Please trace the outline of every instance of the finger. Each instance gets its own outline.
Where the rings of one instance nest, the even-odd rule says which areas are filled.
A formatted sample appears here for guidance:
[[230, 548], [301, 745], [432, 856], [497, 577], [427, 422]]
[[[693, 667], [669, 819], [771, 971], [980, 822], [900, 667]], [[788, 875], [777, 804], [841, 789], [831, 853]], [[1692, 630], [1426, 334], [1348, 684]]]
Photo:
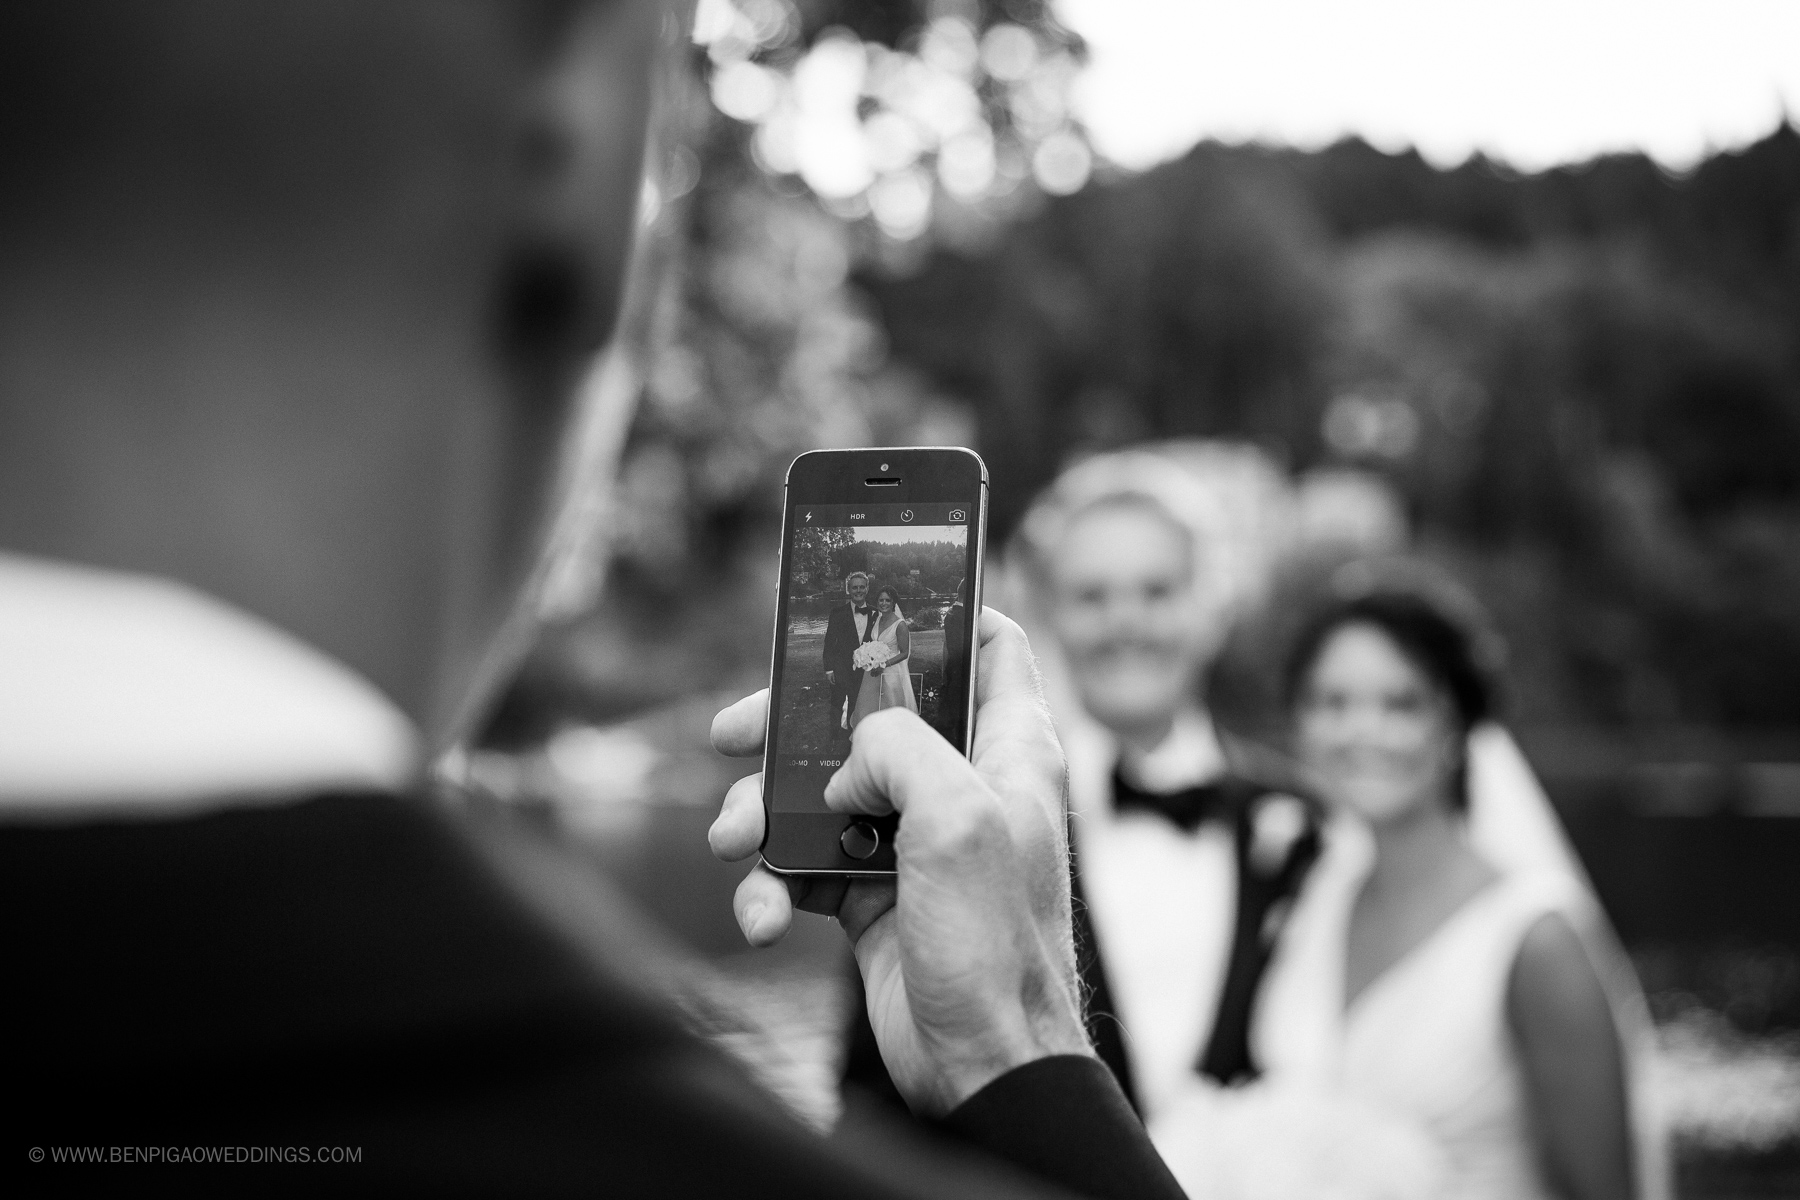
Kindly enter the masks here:
[[897, 887], [893, 882], [872, 880], [855, 880], [850, 882], [837, 912], [839, 922], [852, 943], [858, 942], [873, 923], [894, 908], [897, 898]]
[[837, 918], [851, 882], [846, 876], [788, 876], [783, 878], [787, 884], [795, 907], [800, 910]]
[[[981, 621], [981, 656], [975, 757], [980, 776], [1007, 801], [1015, 831], [1061, 841], [1066, 771], [1027, 638], [1016, 624], [997, 612], [984, 609]], [[951, 745], [907, 709], [889, 709], [872, 715], [861, 724], [849, 759], [827, 784], [824, 800], [836, 811], [877, 815], [906, 811], [913, 802], [969, 791], [968, 764]]]
[[981, 723], [996, 715], [1011, 719], [1026, 718], [1031, 726], [1042, 726], [1046, 733], [1052, 728], [1037, 662], [1024, 631], [1018, 624], [995, 610], [984, 608], [980, 619], [977, 679], [977, 741], [979, 745]]
[[765, 812], [762, 800], [761, 772], [739, 779], [727, 792], [718, 817], [708, 831], [709, 844], [715, 856], [724, 861], [739, 861], [757, 852], [762, 843], [765, 826]]
[[1065, 786], [1066, 768], [1034, 656], [1022, 628], [993, 609], [983, 609], [981, 624], [977, 721], [971, 757], [983, 777], [1002, 793], [1054, 798], [1059, 810]]
[[740, 883], [734, 895], [733, 908], [740, 929], [751, 946], [762, 947], [774, 944], [787, 934], [792, 924], [793, 903], [788, 881], [775, 875], [759, 864]]
[[904, 812], [934, 796], [947, 796], [981, 787], [968, 762], [940, 735], [907, 708], [891, 708], [871, 714], [859, 725], [849, 758], [828, 782], [824, 792], [825, 803], [836, 812], [876, 815]]
[[719, 712], [714, 718], [711, 729], [711, 739], [714, 749], [721, 754], [733, 757], [754, 757], [763, 753], [768, 717], [768, 689], [765, 688], [740, 700]]

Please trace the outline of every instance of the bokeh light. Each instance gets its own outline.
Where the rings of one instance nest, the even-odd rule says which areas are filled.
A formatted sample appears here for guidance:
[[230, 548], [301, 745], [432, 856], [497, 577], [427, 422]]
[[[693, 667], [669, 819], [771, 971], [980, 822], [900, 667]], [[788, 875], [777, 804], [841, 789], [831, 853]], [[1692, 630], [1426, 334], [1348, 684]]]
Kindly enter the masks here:
[[946, 6], [898, 46], [865, 40], [844, 27], [821, 30], [804, 49], [796, 43], [801, 17], [789, 0], [703, 0], [696, 14], [692, 39], [706, 51], [711, 102], [722, 114], [750, 127], [754, 162], [770, 176], [796, 177], [835, 216], [853, 221], [867, 217], [874, 229], [900, 243], [930, 235], [941, 217], [948, 236], [969, 228], [968, 217], [992, 219], [1020, 209], [1034, 195], [1067, 196], [1085, 187], [1096, 161], [1084, 129], [1073, 119], [1069, 94], [1078, 73], [1079, 43], [1043, 12], [1037, 29], [1006, 19], [979, 30], [961, 6]]

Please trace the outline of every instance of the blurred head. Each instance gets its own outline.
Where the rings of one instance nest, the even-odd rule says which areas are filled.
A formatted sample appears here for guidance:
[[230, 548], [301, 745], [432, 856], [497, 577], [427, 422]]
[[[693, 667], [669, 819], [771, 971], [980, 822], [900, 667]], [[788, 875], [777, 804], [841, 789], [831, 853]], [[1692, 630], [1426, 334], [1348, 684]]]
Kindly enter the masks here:
[[1068, 469], [1033, 505], [1021, 527], [1020, 542], [1039, 589], [1039, 599], [1069, 667], [1072, 682], [1086, 712], [1120, 737], [1140, 743], [1163, 736], [1181, 709], [1199, 704], [1200, 679], [1222, 637], [1223, 611], [1208, 583], [1215, 525], [1210, 497], [1187, 470], [1164, 456], [1143, 450], [1099, 455]]
[[900, 597], [898, 591], [892, 585], [884, 585], [876, 591], [876, 600], [879, 610], [884, 614], [898, 610]]
[[864, 606], [867, 600], [870, 586], [869, 577], [860, 573], [849, 576], [846, 582], [848, 592], [855, 606], [860, 607]]
[[1048, 566], [1050, 616], [1084, 707], [1096, 720], [1123, 736], [1158, 736], [1182, 707], [1194, 703], [1199, 676], [1212, 648], [1194, 586], [1195, 552], [1193, 533], [1152, 496], [1124, 494], [1096, 501], [1071, 516]]
[[1309, 778], [1325, 798], [1378, 826], [1407, 820], [1431, 809], [1463, 810], [1467, 805], [1464, 763], [1469, 730], [1490, 713], [1490, 688], [1477, 662], [1473, 638], [1436, 605], [1420, 595], [1392, 591], [1336, 602], [1313, 618], [1297, 638], [1284, 678], [1294, 725], [1296, 751]]
[[503, 0], [448, 6], [429, 0], [180, 0], [125, 3], [19, 3], [0, 7], [0, 261], [0, 548], [174, 577], [272, 620], [370, 677], [443, 743], [504, 677], [522, 637], [501, 640], [534, 566], [574, 384], [612, 327], [634, 218], [660, 5], [648, 0]]

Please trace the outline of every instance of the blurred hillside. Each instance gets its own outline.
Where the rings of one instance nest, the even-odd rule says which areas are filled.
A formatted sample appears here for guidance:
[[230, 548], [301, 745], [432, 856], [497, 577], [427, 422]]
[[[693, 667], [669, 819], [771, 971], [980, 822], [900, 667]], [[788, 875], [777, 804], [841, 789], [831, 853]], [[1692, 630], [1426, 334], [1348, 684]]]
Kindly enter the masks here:
[[612, 523], [609, 603], [551, 638], [528, 685], [599, 718], [766, 670], [781, 478], [793, 454], [818, 445], [968, 443], [993, 471], [995, 545], [1001, 544], [1033, 493], [1074, 457], [1149, 437], [1206, 436], [1253, 442], [1293, 472], [1344, 464], [1380, 471], [1402, 491], [1421, 547], [1459, 569], [1493, 607], [1512, 646], [1515, 719], [1623, 729], [1800, 727], [1800, 136], [1790, 124], [1677, 178], [1633, 154], [1527, 176], [1478, 157], [1450, 171], [1350, 140], [1316, 153], [1208, 144], [1149, 172], [1127, 176], [1093, 160], [1065, 100], [1083, 49], [1037, 1], [868, 5], [708, 0], [697, 13], [690, 75], [671, 90], [656, 162], [667, 267], [639, 302], [643, 392]]
[[1470, 573], [1498, 610], [1525, 672], [1514, 695], [1521, 720], [1577, 717], [1602, 723], [1800, 724], [1800, 175], [1800, 135], [1787, 125], [1741, 153], [1719, 155], [1679, 180], [1634, 156], [1524, 177], [1478, 159], [1450, 172], [1350, 141], [1315, 154], [1209, 145], [1138, 177], [1096, 183], [1016, 225], [987, 253], [935, 250], [916, 271], [864, 273], [895, 354], [970, 402], [995, 480], [995, 516], [1002, 529], [1071, 455], [1151, 437], [1193, 435], [1253, 440], [1296, 469], [1348, 461], [1378, 468], [1404, 490], [1423, 541]]

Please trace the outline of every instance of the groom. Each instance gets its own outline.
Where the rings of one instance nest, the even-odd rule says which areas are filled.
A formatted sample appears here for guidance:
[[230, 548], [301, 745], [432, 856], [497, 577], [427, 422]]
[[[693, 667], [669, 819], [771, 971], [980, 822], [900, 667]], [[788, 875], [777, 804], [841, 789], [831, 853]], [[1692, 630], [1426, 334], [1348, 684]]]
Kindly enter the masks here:
[[846, 705], [852, 701], [861, 682], [862, 672], [854, 668], [853, 662], [856, 646], [870, 639], [875, 618], [875, 608], [868, 603], [870, 577], [860, 571], [846, 577], [845, 588], [850, 597], [849, 602], [835, 606], [829, 616], [823, 652], [823, 662], [831, 696], [828, 723], [830, 744], [837, 749], [847, 749], [850, 735], [845, 723]]

